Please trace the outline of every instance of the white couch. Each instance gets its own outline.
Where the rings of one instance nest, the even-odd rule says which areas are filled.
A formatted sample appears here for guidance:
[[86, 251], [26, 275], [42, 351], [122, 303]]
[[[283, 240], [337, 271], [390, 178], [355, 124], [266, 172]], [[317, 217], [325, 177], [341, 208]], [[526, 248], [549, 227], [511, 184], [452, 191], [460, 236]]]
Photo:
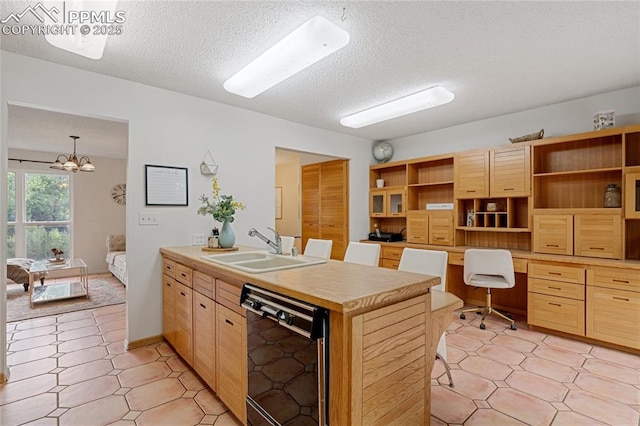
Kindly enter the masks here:
[[109, 235], [106, 240], [107, 251], [106, 260], [110, 272], [126, 286], [128, 282], [127, 271], [126, 246], [126, 239], [124, 235]]

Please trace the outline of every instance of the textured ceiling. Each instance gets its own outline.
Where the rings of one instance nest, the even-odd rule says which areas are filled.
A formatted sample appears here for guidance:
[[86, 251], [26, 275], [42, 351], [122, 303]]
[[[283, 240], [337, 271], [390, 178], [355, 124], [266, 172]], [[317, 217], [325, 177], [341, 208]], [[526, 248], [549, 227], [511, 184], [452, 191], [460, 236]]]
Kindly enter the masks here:
[[[217, 101], [292, 121], [375, 140], [395, 138], [628, 87], [640, 85], [640, 2], [554, 1], [401, 2], [225, 1], [121, 1], [116, 8], [126, 12], [123, 35], [109, 37], [103, 59], [95, 61], [54, 48], [38, 36], [2, 36], [2, 49], [21, 54]], [[246, 99], [226, 92], [221, 85], [227, 78], [306, 20], [319, 13], [349, 31], [352, 40], [346, 47], [253, 99]], [[350, 129], [339, 125], [339, 118], [374, 105], [430, 87], [440, 84], [455, 93], [456, 99], [448, 105], [359, 129]], [[20, 11], [33, 2], [3, 1], [0, 9], [2, 17]]]

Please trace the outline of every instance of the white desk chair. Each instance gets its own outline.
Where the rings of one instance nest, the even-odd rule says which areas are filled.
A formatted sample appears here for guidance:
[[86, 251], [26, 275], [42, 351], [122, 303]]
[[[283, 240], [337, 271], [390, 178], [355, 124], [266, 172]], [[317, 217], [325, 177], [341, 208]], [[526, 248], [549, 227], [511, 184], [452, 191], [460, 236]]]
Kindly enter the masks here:
[[355, 263], [364, 265], [375, 266], [377, 267], [379, 262], [380, 248], [380, 244], [359, 243], [351, 241], [348, 245], [344, 258], [344, 262], [351, 263]]
[[[445, 251], [441, 251], [417, 249], [405, 248], [402, 254], [398, 269], [400, 271], [436, 276], [440, 277], [441, 283], [435, 286], [431, 287], [431, 291], [445, 291], [446, 287], [446, 276], [448, 260], [448, 253]], [[446, 337], [446, 333], [443, 333], [440, 338], [436, 353], [436, 358], [439, 358], [444, 364], [450, 387], [454, 386], [449, 366], [447, 360]]]
[[333, 241], [329, 240], [317, 239], [309, 238], [308, 240], [303, 254], [307, 256], [320, 257], [318, 258], [330, 259]]
[[491, 301], [491, 288], [505, 289], [514, 287], [515, 283], [515, 277], [511, 252], [507, 250], [495, 249], [466, 249], [464, 256], [464, 269], [463, 276], [465, 284], [470, 286], [487, 288], [486, 299], [486, 306], [473, 309], [463, 310], [459, 317], [465, 320], [465, 312], [482, 311], [482, 320], [480, 326], [481, 330], [486, 328], [484, 321], [487, 316], [491, 314], [495, 314], [509, 322], [512, 330], [518, 329], [514, 320], [507, 316], [493, 309]]

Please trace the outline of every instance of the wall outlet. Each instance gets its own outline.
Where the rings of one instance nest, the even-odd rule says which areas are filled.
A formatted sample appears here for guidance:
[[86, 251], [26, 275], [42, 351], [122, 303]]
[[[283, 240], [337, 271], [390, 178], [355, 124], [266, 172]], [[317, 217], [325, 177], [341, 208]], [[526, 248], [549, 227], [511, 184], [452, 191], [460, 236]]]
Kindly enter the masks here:
[[203, 233], [193, 233], [192, 236], [192, 245], [197, 246], [201, 246], [205, 245], [205, 234]]
[[139, 225], [142, 226], [158, 225], [158, 218], [156, 213], [139, 213]]

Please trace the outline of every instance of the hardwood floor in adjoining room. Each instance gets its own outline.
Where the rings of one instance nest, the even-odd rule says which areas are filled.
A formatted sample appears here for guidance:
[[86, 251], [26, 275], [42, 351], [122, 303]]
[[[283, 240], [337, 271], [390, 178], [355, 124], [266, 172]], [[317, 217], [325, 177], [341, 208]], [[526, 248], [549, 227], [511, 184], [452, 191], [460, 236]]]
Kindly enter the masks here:
[[[0, 425], [160, 425], [239, 425], [238, 421], [218, 398], [178, 356], [167, 343], [153, 344], [127, 352], [124, 348], [125, 328], [125, 304], [7, 324], [8, 360], [11, 371], [10, 382], [0, 386]], [[600, 425], [637, 425], [640, 418], [640, 357], [619, 351], [528, 330], [525, 323], [518, 322], [519, 330], [512, 331], [502, 322], [489, 317], [486, 330], [479, 330], [477, 318], [461, 320], [455, 312], [447, 339], [449, 361], [456, 387], [450, 388], [441, 362], [436, 361], [432, 377], [432, 425]], [[124, 287], [113, 278], [112, 285]]]

